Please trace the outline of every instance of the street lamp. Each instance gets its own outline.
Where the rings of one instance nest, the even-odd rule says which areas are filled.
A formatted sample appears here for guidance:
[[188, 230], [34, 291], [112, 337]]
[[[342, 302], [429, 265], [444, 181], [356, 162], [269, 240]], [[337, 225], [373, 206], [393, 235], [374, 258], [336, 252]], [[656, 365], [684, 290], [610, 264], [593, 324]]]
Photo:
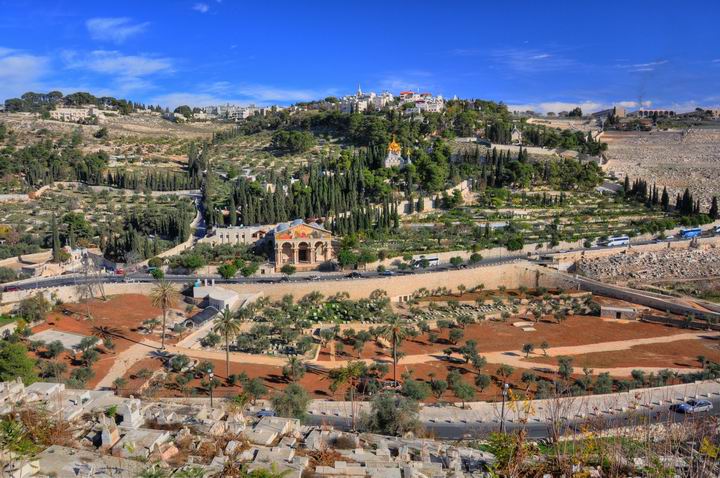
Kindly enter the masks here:
[[213, 407], [213, 398], [214, 378], [214, 373], [212, 369], [208, 369], [209, 383], [210, 403], [212, 409]]
[[505, 433], [505, 402], [508, 394], [509, 384], [505, 382], [502, 388], [502, 403], [501, 414], [500, 433]]

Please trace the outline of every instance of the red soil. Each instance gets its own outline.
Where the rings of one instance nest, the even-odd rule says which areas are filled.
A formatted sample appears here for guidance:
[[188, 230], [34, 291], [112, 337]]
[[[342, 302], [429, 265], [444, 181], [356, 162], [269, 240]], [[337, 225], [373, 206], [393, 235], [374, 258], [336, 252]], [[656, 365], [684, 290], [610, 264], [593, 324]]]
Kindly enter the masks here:
[[[573, 367], [580, 368], [649, 367], [688, 368], [697, 368], [701, 366], [697, 359], [699, 355], [705, 356], [707, 361], [720, 362], [720, 352], [718, 348], [719, 340], [714, 339], [684, 340], [674, 342], [638, 345], [620, 353], [616, 351], [596, 352], [571, 356], [573, 360]], [[551, 364], [557, 364], [557, 359], [553, 357], [530, 356], [529, 361]]]
[[[138, 329], [144, 320], [155, 318], [162, 319], [162, 310], [152, 305], [151, 300], [148, 296], [136, 294], [110, 296], [106, 301], [98, 300], [74, 304], [65, 304], [56, 308], [49, 314], [46, 321], [32, 329], [33, 334], [48, 329], [74, 333], [86, 336], [98, 335], [101, 329], [105, 328], [113, 333], [112, 340], [115, 346], [113, 351], [107, 350], [99, 344], [101, 355], [99, 360], [91, 367], [95, 375], [88, 383], [88, 387], [93, 388], [108, 372], [118, 355], [137, 342], [147, 339], [161, 341], [159, 328], [151, 335], [139, 334]], [[73, 368], [83, 366], [73, 361], [69, 353], [64, 353], [57, 359], [68, 365], [68, 377]], [[166, 343], [175, 343], [180, 337], [166, 337]], [[88, 309], [92, 319], [87, 319]], [[63, 311], [71, 313], [67, 316]]]
[[[518, 327], [513, 326], [511, 321], [506, 323], [490, 320], [467, 326], [464, 330], [464, 337], [458, 345], [462, 345], [466, 341], [472, 339], [476, 341], [479, 353], [521, 349], [523, 344], [531, 342], [537, 346], [545, 340], [552, 347], [578, 345], [663, 336], [674, 335], [686, 332], [685, 330], [662, 325], [639, 322], [622, 323], [615, 321], [604, 320], [594, 316], [570, 316], [561, 325], [547, 318], [534, 325], [536, 332], [525, 332]], [[448, 329], [440, 331], [438, 343], [430, 343], [427, 333], [412, 339], [404, 340], [399, 350], [407, 355], [429, 354], [442, 352], [446, 348], [455, 346], [448, 341]], [[388, 359], [391, 349], [383, 349], [374, 342], [369, 342], [365, 347], [361, 356], [368, 359]], [[352, 342], [347, 342], [344, 346], [344, 354], [335, 356], [339, 360], [357, 357], [357, 353], [352, 349]], [[329, 350], [324, 346], [319, 356], [319, 360], [330, 360]]]

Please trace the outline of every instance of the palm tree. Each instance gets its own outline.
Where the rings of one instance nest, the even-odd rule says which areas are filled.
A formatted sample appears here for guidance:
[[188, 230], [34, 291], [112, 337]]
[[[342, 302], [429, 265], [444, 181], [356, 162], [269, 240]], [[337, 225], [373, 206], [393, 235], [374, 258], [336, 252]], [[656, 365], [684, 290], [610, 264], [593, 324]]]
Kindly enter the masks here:
[[294, 356], [289, 356], [287, 364], [283, 368], [282, 372], [284, 376], [288, 377], [292, 382], [294, 382], [302, 378], [305, 373], [306, 366], [304, 362], [299, 358]]
[[241, 323], [238, 317], [231, 312], [228, 306], [226, 306], [219, 317], [215, 321], [213, 328], [214, 332], [224, 337], [225, 342], [226, 360], [226, 377], [229, 378], [229, 343], [231, 338], [233, 338], [239, 334], [241, 327]]
[[333, 393], [340, 387], [345, 384], [348, 384], [351, 404], [351, 408], [352, 430], [355, 430], [355, 418], [354, 393], [357, 386], [357, 380], [365, 375], [367, 368], [364, 362], [358, 361], [351, 361], [341, 368], [337, 368], [330, 371], [329, 377], [332, 381], [330, 388]]
[[156, 307], [161, 308], [163, 313], [161, 341], [161, 349], [165, 349], [165, 338], [166, 326], [167, 310], [175, 305], [179, 298], [179, 294], [170, 282], [163, 280], [159, 280], [151, 292], [151, 296], [152, 304]]
[[385, 325], [381, 328], [381, 336], [388, 340], [390, 340], [392, 344], [393, 354], [393, 379], [396, 385], [397, 383], [397, 365], [398, 361], [397, 352], [397, 348], [402, 341], [409, 335], [409, 330], [410, 328], [407, 323], [399, 317], [394, 315], [390, 317]]

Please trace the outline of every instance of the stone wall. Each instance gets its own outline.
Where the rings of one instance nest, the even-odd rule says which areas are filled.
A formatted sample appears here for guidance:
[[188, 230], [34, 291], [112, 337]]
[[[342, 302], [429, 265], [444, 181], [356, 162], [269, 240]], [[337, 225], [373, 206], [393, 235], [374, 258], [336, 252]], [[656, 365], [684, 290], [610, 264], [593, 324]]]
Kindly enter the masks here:
[[[535, 270], [527, 261], [518, 260], [511, 262], [497, 265], [474, 267], [466, 269], [454, 270], [362, 279], [349, 279], [345, 278], [334, 280], [312, 281], [296, 283], [290, 282], [267, 284], [223, 284], [219, 286], [242, 293], [249, 293], [261, 291], [270, 299], [278, 299], [287, 294], [293, 294], [296, 298], [316, 290], [327, 297], [342, 292], [347, 292], [353, 300], [366, 297], [373, 291], [379, 289], [384, 290], [393, 301], [403, 300], [422, 287], [430, 290], [443, 287], [455, 290], [460, 285], [470, 288], [482, 283], [485, 289], [496, 289], [500, 286], [516, 288], [522, 285], [532, 287], [537, 281]], [[540, 279], [544, 283], [549, 283], [555, 279]]]
[[[6, 292], [2, 293], [2, 305], [0, 305], [0, 312], [8, 312], [14, 309], [19, 302], [24, 299], [40, 293], [48, 300], [52, 302], [73, 303], [81, 300], [83, 293], [81, 288], [77, 286], [60, 286], [35, 289]], [[154, 285], [151, 283], [105, 283], [104, 288], [106, 296], [129, 294], [138, 294], [149, 295]], [[178, 290], [183, 284], [175, 284]]]

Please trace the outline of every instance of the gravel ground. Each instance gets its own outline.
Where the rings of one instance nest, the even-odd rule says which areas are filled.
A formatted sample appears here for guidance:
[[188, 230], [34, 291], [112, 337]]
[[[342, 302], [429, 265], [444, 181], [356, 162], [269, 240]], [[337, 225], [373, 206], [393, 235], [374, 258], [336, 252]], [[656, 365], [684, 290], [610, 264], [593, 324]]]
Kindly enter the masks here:
[[676, 193], [682, 193], [686, 187], [690, 188], [695, 197], [700, 199], [703, 206], [708, 207], [713, 195], [720, 195], [720, 183], [717, 178], [720, 167], [720, 128], [718, 129], [692, 129], [687, 132], [654, 132], [608, 133], [603, 139], [609, 146], [606, 156], [609, 160], [605, 167], [610, 172], [614, 172], [618, 178], [623, 178], [627, 174], [632, 179], [643, 178], [651, 184], [655, 182], [659, 187], [667, 186], [673, 204]]
[[720, 275], [720, 249], [702, 249], [666, 250], [658, 252], [629, 252], [601, 258], [583, 259], [577, 264], [578, 272], [586, 276], [603, 281], [618, 282], [634, 279], [651, 282], [656, 280], [700, 278]]

